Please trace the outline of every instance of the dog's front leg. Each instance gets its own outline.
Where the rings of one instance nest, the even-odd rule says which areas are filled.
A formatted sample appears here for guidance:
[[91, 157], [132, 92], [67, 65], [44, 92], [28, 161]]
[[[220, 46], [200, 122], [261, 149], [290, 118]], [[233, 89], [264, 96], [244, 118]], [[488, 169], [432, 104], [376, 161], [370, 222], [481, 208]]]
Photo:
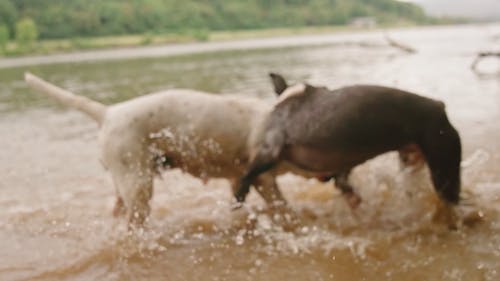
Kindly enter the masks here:
[[360, 196], [355, 192], [352, 186], [349, 182], [348, 180], [350, 172], [350, 169], [349, 171], [336, 175], [333, 177], [335, 180], [335, 186], [339, 189], [341, 190], [343, 196], [348, 204], [353, 210], [355, 209], [361, 204], [362, 200]]
[[260, 175], [272, 169], [277, 164], [285, 142], [285, 132], [279, 128], [271, 128], [275, 124], [271, 123], [266, 128], [270, 127], [253, 146], [254, 152], [248, 168], [243, 177], [241, 177], [238, 183], [238, 187], [234, 195], [238, 203], [243, 203], [250, 190], [250, 186], [255, 183]]
[[[255, 179], [254, 183], [256, 190], [265, 202], [268, 207], [272, 208], [286, 205], [286, 201], [283, 196], [276, 183], [274, 173], [268, 172], [261, 175]], [[232, 179], [230, 182], [233, 194], [236, 194], [238, 190], [237, 179]]]
[[295, 228], [298, 224], [300, 220], [295, 212], [291, 209], [279, 188], [276, 182], [276, 176], [273, 171], [269, 171], [260, 175], [255, 182], [255, 186], [257, 191], [261, 196], [267, 204], [271, 213], [273, 220], [286, 229], [291, 230]]
[[286, 201], [283, 196], [276, 183], [275, 175], [269, 172], [266, 172], [258, 177], [255, 182], [256, 188], [257, 191], [269, 207], [275, 209], [279, 209], [286, 206]]

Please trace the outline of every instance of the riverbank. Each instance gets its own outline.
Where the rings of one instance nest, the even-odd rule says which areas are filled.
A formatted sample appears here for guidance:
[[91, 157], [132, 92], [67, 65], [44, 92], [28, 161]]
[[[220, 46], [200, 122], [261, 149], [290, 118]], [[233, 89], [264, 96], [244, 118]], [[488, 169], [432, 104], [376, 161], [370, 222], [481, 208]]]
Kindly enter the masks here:
[[21, 48], [13, 41], [8, 44], [6, 50], [2, 53], [0, 50], [0, 57], [18, 57], [34, 55], [46, 55], [88, 50], [104, 49], [126, 47], [135, 47], [182, 43], [222, 41], [238, 39], [261, 38], [276, 36], [307, 34], [317, 34], [344, 31], [349, 31], [359, 29], [351, 26], [318, 26], [314, 27], [278, 28], [247, 30], [221, 31], [211, 31], [202, 29], [196, 30], [188, 30], [176, 32], [159, 34], [151, 33], [128, 35], [105, 36], [95, 37], [78, 37], [66, 39], [60, 39], [42, 40], [38, 41], [29, 49], [25, 49]]
[[[380, 35], [382, 31], [387, 30], [381, 27], [372, 29], [362, 29], [350, 27], [331, 27], [314, 27], [291, 29], [280, 29], [252, 30], [233, 32], [220, 32], [212, 33], [209, 39], [202, 41], [181, 37], [177, 38], [157, 37], [151, 44], [145, 45], [138, 44], [140, 37], [136, 36], [108, 37], [94, 38], [93, 48], [83, 49], [69, 49], [47, 54], [36, 54], [14, 57], [5, 57], [0, 60], [0, 68], [7, 68], [41, 64], [64, 63], [103, 60], [110, 60], [181, 55], [214, 51], [269, 48], [323, 44], [334, 43], [369, 34], [376, 34]], [[52, 44], [61, 46], [69, 44], [62, 39], [38, 43], [48, 45]], [[394, 27], [390, 30], [395, 30], [409, 27]]]
[[[7, 46], [5, 53], [0, 52], [0, 60], [28, 57], [66, 54], [78, 52], [97, 51], [112, 49], [156, 47], [161, 46], [193, 43], [218, 42], [277, 37], [303, 35], [319, 35], [333, 33], [358, 32], [379, 30], [387, 27], [382, 26], [375, 28], [362, 28], [351, 26], [316, 26], [314, 27], [278, 28], [250, 30], [222, 31], [190, 30], [178, 33], [158, 34], [149, 33], [145, 34], [81, 38], [50, 40], [41, 40], [35, 43], [33, 47], [29, 50], [22, 50], [16, 46], [16, 42], [10, 42]], [[391, 28], [415, 26], [408, 24], [391, 25]]]
[[[252, 30], [232, 32], [220, 32], [212, 33], [209, 39], [202, 41], [181, 37], [176, 39], [165, 37], [156, 37], [149, 45], [139, 44], [140, 36], [102, 37], [93, 39], [95, 48], [69, 50], [45, 54], [34, 54], [25, 56], [0, 58], [0, 69], [33, 65], [111, 60], [142, 58], [174, 56], [219, 51], [308, 46], [326, 44], [387, 44], [385, 34], [396, 35], [404, 31], [413, 30], [438, 29], [456, 28], [458, 25], [440, 25], [438, 26], [417, 26], [379, 27], [371, 29], [363, 29], [345, 26], [313, 27], [290, 29], [278, 29]], [[487, 23], [483, 24], [474, 24], [462, 25], [468, 27], [494, 25], [496, 23]], [[48, 41], [44, 44], [69, 44], [62, 41]]]

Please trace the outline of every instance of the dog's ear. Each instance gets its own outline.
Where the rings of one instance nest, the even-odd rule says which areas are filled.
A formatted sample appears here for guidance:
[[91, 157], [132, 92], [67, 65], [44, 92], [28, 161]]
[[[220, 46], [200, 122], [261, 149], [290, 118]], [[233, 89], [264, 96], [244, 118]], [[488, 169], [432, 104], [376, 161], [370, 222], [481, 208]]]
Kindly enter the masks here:
[[284, 78], [280, 75], [276, 73], [269, 73], [274, 89], [275, 92], [278, 96], [282, 94], [288, 86]]

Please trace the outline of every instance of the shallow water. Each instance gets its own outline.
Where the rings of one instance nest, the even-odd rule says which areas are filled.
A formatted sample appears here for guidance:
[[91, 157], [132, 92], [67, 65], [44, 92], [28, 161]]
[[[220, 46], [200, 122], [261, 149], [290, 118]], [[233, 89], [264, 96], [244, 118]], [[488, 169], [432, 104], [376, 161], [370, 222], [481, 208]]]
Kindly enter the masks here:
[[[0, 280], [371, 280], [499, 280], [500, 276], [500, 107], [500, 60], [486, 59], [479, 64], [480, 75], [468, 69], [477, 51], [493, 49], [500, 43], [493, 38], [500, 32], [500, 25], [445, 27], [391, 31], [389, 35], [418, 49], [418, 54], [409, 55], [385, 45], [382, 33], [358, 35], [331, 44], [273, 49], [227, 51], [176, 57], [34, 66], [0, 70], [0, 210]], [[396, 155], [389, 153], [366, 163], [355, 170], [352, 179], [364, 201], [357, 212], [352, 212], [331, 184], [323, 184], [291, 175], [279, 177], [279, 185], [301, 221], [293, 231], [283, 229], [256, 194], [252, 193], [244, 210], [231, 213], [229, 184], [223, 180], [212, 180], [206, 184], [178, 171], [167, 172], [156, 183], [149, 229], [135, 235], [127, 235], [123, 222], [110, 216], [115, 194], [110, 178], [98, 161], [97, 127], [91, 120], [77, 112], [68, 111], [42, 96], [27, 89], [21, 75], [27, 69], [61, 86], [107, 103], [111, 103], [165, 88], [182, 87], [231, 94], [258, 96], [271, 102], [273, 97], [267, 75], [269, 71], [280, 72], [291, 80], [337, 87], [355, 83], [373, 83], [402, 88], [445, 101], [449, 117], [461, 134], [464, 152], [463, 185], [464, 209], [480, 211], [485, 215], [481, 222], [452, 231], [432, 220], [438, 204], [425, 170], [400, 171]]]

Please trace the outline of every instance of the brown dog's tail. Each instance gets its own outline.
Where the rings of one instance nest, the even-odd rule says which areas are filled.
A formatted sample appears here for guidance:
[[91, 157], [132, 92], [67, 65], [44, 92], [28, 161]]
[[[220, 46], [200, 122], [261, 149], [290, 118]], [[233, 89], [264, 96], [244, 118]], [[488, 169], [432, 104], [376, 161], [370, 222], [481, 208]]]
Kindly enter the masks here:
[[100, 126], [104, 118], [106, 111], [106, 106], [98, 102], [83, 96], [79, 96], [52, 84], [26, 71], [25, 76], [25, 80], [30, 87], [43, 93], [48, 96], [53, 98], [65, 105], [76, 109], [86, 114], [96, 121]]

